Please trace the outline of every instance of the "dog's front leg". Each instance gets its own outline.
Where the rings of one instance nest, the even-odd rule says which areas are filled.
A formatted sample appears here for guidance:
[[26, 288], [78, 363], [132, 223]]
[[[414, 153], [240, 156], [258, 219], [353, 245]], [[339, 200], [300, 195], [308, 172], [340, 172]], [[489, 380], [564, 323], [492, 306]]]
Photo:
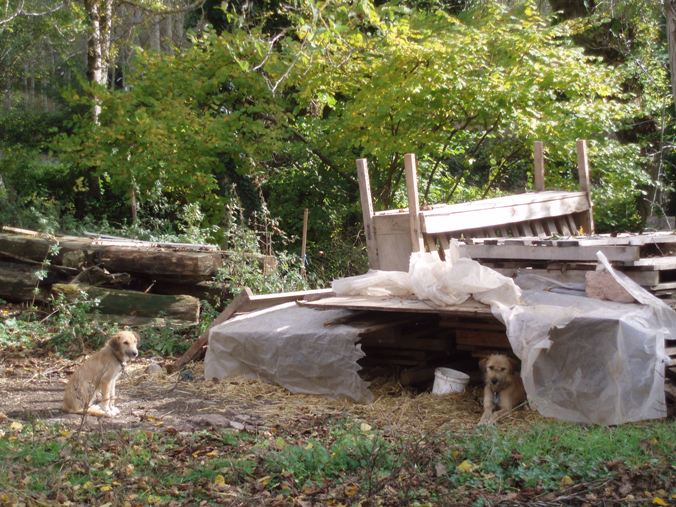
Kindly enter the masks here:
[[478, 424], [480, 425], [493, 423], [493, 414], [492, 414], [494, 406], [493, 397], [493, 393], [489, 386], [485, 386], [484, 390], [483, 405], [484, 411], [480, 420]]
[[116, 378], [113, 378], [110, 383], [110, 396], [109, 403], [107, 411], [111, 416], [116, 416], [120, 414], [120, 409], [115, 406], [116, 396]]
[[114, 394], [114, 379], [112, 379], [107, 381], [103, 381], [101, 385], [101, 392], [102, 398], [101, 402], [100, 407], [105, 413], [108, 417], [112, 417], [119, 414], [119, 410], [115, 408], [112, 404], [112, 398]]

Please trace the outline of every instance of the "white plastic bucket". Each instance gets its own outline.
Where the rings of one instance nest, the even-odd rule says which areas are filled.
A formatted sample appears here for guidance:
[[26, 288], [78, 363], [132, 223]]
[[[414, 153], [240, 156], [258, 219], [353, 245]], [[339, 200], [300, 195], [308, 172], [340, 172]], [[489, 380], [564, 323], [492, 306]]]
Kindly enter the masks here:
[[463, 392], [470, 379], [469, 375], [459, 371], [443, 367], [435, 368], [435, 378], [432, 393], [435, 394], [444, 394], [454, 392]]

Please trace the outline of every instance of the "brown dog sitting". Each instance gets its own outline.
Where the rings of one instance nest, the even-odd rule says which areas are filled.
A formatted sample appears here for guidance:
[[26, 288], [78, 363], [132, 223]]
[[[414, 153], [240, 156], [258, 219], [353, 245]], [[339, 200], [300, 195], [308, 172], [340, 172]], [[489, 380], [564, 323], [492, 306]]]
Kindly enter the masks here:
[[[96, 352], [77, 368], [71, 377], [65, 389], [63, 407], [64, 412], [110, 417], [117, 416], [120, 412], [118, 408], [114, 406], [116, 382], [128, 360], [138, 356], [139, 335], [131, 331], [121, 331], [112, 336], [103, 348]], [[100, 405], [93, 404], [97, 391], [102, 395]]]
[[517, 361], [503, 354], [494, 354], [481, 360], [479, 364], [484, 374], [485, 385], [483, 402], [484, 412], [478, 424], [493, 424], [501, 417], [526, 400], [526, 395], [521, 378], [517, 370], [518, 366]]

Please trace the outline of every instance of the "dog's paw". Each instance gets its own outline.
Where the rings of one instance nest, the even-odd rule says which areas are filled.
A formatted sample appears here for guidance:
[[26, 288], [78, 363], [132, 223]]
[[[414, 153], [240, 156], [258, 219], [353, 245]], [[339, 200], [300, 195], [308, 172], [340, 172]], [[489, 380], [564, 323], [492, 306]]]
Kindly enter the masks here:
[[478, 425], [487, 425], [494, 424], [493, 414], [489, 413], [484, 413], [478, 423]]
[[116, 407], [114, 406], [110, 406], [105, 410], [106, 414], [110, 417], [114, 417], [120, 414], [120, 410]]

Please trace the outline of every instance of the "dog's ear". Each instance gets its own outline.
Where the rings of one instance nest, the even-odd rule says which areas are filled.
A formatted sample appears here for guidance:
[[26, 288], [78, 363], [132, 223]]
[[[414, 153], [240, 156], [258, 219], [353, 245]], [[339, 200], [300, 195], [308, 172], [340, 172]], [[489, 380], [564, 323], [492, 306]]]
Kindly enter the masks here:
[[488, 361], [488, 357], [483, 357], [479, 362], [479, 366], [481, 371], [485, 373], [486, 371], [486, 366]]
[[108, 344], [115, 353], [122, 353], [121, 335], [118, 333], [114, 335], [108, 340]]
[[518, 360], [512, 357], [508, 357], [512, 373], [513, 372], [519, 372], [519, 367], [520, 365]]

